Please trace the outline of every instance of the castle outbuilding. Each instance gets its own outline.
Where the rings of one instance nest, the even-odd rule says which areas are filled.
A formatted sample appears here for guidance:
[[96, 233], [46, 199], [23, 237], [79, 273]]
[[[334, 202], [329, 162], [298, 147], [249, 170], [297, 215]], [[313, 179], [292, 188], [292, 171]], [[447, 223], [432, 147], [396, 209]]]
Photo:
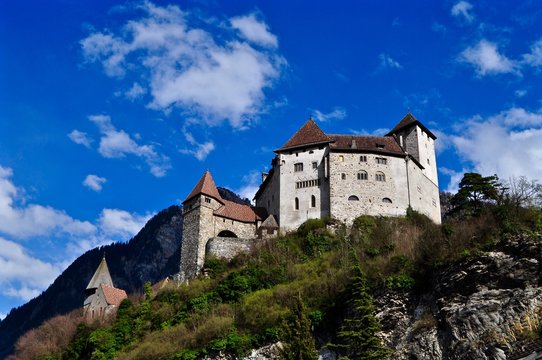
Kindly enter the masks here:
[[[225, 258], [230, 258], [242, 251], [247, 251], [252, 247], [255, 238], [260, 237], [274, 236], [279, 230], [274, 219], [268, 219], [267, 211], [263, 208], [259, 208], [226, 200], [221, 197], [210, 172], [206, 171], [194, 188], [183, 202], [183, 235], [181, 247], [181, 266], [180, 277], [183, 281], [194, 277], [202, 269], [206, 256], [210, 255]], [[263, 229], [258, 231], [261, 225], [265, 225]]]
[[264, 208], [277, 219], [281, 230], [292, 230], [310, 218], [330, 217], [348, 223], [361, 214], [380, 216], [400, 216], [405, 214], [408, 207], [425, 214], [436, 223], [441, 222], [437, 169], [434, 143], [437, 137], [409, 112], [386, 136], [368, 136], [325, 134], [311, 118], [281, 147], [276, 150], [270, 172], [261, 176], [264, 180], [255, 196], [256, 205]]
[[102, 320], [116, 313], [118, 307], [122, 301], [128, 297], [125, 291], [114, 287], [112, 279], [104, 256], [90, 281], [85, 291], [85, 299], [83, 309], [83, 316], [88, 321], [96, 321]]

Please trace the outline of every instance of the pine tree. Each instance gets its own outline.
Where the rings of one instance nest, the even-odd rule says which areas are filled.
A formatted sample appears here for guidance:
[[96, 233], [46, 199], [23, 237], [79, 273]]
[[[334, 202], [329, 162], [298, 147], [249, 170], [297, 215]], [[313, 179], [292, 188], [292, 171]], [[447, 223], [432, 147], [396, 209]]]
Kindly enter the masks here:
[[306, 309], [300, 294], [298, 294], [291, 315], [288, 319], [285, 328], [284, 345], [281, 356], [283, 360], [316, 360], [318, 356], [311, 330], [311, 324], [306, 313]]
[[351, 316], [346, 318], [342, 327], [337, 335], [342, 344], [329, 346], [338, 350], [342, 350], [352, 359], [360, 360], [371, 359], [385, 359], [390, 355], [390, 351], [382, 346], [380, 339], [376, 336], [376, 332], [380, 331], [381, 327], [379, 321], [374, 315], [375, 311], [368, 289], [366, 277], [358, 262], [352, 269], [352, 281], [348, 290], [349, 295], [348, 306]]

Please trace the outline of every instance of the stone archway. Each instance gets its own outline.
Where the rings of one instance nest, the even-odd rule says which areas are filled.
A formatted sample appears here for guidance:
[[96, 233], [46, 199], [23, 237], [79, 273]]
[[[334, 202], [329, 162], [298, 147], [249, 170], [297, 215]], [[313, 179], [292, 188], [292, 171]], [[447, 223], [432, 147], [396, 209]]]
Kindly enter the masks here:
[[222, 230], [224, 231], [219, 232], [217, 236], [220, 237], [237, 238], [239, 237], [233, 232], [229, 230]]

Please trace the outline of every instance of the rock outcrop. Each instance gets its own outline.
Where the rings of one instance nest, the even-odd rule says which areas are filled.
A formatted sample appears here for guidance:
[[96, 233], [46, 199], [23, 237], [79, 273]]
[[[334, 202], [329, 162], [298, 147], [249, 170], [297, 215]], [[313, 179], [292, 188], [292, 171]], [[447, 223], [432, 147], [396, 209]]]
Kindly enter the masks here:
[[535, 235], [510, 237], [501, 241], [494, 251], [481, 254], [456, 263], [437, 273], [433, 280], [433, 290], [422, 295], [390, 291], [375, 297], [375, 304], [379, 310], [378, 316], [384, 328], [380, 335], [387, 346], [395, 350], [394, 359], [505, 359], [519, 345], [519, 340], [525, 337], [541, 326], [542, 312], [542, 235]]

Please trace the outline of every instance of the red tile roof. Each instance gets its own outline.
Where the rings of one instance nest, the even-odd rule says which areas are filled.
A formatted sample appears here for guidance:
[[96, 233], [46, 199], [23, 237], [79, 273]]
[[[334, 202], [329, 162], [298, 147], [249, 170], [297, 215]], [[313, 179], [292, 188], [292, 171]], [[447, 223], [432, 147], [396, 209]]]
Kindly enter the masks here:
[[121, 302], [123, 300], [127, 298], [127, 295], [125, 291], [121, 289], [115, 288], [104, 284], [100, 284], [101, 288], [104, 294], [105, 299], [108, 305], [114, 305], [118, 306]]
[[263, 213], [261, 208], [256, 208], [246, 205], [240, 204], [227, 200], [223, 200], [224, 205], [215, 211], [214, 210], [214, 215], [230, 219], [248, 223], [253, 223], [258, 220], [262, 220], [264, 214]]
[[312, 119], [310, 119], [283, 145], [283, 146], [276, 151], [284, 150], [301, 146], [313, 144], [331, 142], [327, 136], [318, 126]]
[[403, 118], [386, 136], [389, 136], [401, 130], [410, 126], [417, 125], [419, 126], [426, 132], [434, 139], [436, 139], [436, 136], [430, 131], [417, 119], [410, 113], [407, 113]]
[[367, 136], [345, 135], [339, 135], [333, 134], [328, 137], [334, 141], [330, 145], [330, 149], [345, 150], [364, 150], [379, 153], [377, 152], [392, 154], [405, 155], [404, 151], [401, 148], [394, 138], [389, 136], [384, 137], [378, 136]]
[[209, 170], [207, 170], [196, 185], [191, 192], [183, 202], [184, 203], [196, 196], [202, 194], [209, 196], [223, 203], [224, 201], [219, 194], [214, 181]]

